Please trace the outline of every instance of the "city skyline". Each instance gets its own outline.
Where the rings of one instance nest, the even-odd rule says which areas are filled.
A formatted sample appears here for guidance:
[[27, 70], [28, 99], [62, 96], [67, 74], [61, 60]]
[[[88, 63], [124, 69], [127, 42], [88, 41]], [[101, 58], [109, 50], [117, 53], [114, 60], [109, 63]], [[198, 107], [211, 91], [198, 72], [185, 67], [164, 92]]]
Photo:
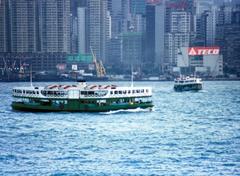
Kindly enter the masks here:
[[[240, 5], [238, 1], [190, 0], [142, 0], [138, 1], [132, 0], [65, 0], [61, 1], [39, 0], [30, 1], [26, 0], [1, 0], [0, 3], [0, 66], [3, 74], [14, 62], [14, 66], [20, 68], [23, 63], [30, 60], [35, 70], [40, 71], [49, 70], [56, 71], [57, 65], [64, 64], [70, 68], [67, 58], [72, 55], [87, 54], [91, 54], [91, 49], [97, 58], [101, 60], [109, 73], [122, 74], [129, 73], [129, 68], [133, 65], [135, 71], [142, 75], [174, 75], [184, 71], [189, 73], [193, 70], [199, 74], [204, 76], [213, 76], [212, 72], [217, 76], [223, 76], [227, 74], [240, 74], [239, 47], [239, 35], [234, 35], [240, 32]], [[182, 48], [199, 47], [214, 47], [216, 46], [220, 47], [220, 52], [215, 63], [204, 65], [203, 56], [190, 56], [188, 62], [188, 67], [179, 66]], [[76, 65], [80, 68], [87, 64], [81, 62], [71, 63]], [[87, 71], [92, 65], [81, 68]], [[216, 58], [216, 56], [209, 56], [209, 60]], [[213, 70], [215, 64], [219, 71]], [[228, 41], [231, 48], [227, 47]]]

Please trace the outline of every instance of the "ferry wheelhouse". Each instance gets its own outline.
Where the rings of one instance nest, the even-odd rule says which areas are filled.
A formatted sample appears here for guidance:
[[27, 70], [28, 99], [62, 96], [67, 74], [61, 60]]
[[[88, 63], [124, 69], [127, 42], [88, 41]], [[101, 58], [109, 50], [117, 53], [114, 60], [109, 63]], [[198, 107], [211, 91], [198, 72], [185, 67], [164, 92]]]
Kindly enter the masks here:
[[149, 87], [137, 87], [133, 86], [125, 87], [121, 87], [114, 85], [89, 85], [83, 82], [77, 84], [71, 85], [51, 85], [44, 87], [36, 87], [32, 86], [26, 87], [19, 87], [13, 88], [12, 92], [13, 96], [16, 100], [12, 101], [12, 107], [14, 110], [29, 111], [37, 111], [41, 112], [48, 111], [46, 112], [59, 111], [82, 112], [103, 112], [122, 109], [151, 108], [153, 107], [153, 103], [151, 99], [152, 95], [152, 89]]
[[177, 91], [196, 91], [201, 90], [203, 86], [201, 85], [203, 85], [202, 80], [201, 78], [192, 77], [186, 76], [188, 77], [181, 77], [174, 80], [174, 90]]

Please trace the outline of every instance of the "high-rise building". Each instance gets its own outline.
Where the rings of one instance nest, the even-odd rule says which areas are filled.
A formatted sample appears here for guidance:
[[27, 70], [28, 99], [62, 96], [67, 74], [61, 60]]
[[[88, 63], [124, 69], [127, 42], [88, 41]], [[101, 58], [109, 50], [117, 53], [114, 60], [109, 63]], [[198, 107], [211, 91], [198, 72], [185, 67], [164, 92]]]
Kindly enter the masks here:
[[130, 23], [131, 19], [130, 10], [130, 0], [112, 0], [111, 19], [112, 17], [112, 37], [116, 37], [120, 34], [129, 30], [131, 24]]
[[87, 49], [86, 51], [86, 8], [82, 7], [79, 7], [78, 10], [78, 53], [86, 53]]
[[217, 13], [217, 8], [212, 0], [201, 0], [196, 2], [196, 36], [195, 45], [202, 46], [214, 46], [215, 44], [216, 30], [216, 26], [217, 22], [219, 19]]
[[69, 52], [70, 50], [70, 0], [57, 1], [45, 0], [39, 1], [17, 0], [6, 0], [1, 2], [0, 8], [2, 8], [0, 12], [1, 14], [0, 20], [1, 18], [0, 36], [4, 36], [4, 50], [1, 51], [18, 52]]
[[122, 39], [120, 36], [118, 37], [111, 38], [108, 46], [108, 65], [113, 68], [114, 71], [117, 71], [118, 69], [118, 73], [122, 68], [122, 64], [121, 66], [122, 60]]
[[6, 59], [8, 63], [16, 63], [15, 65], [20, 67], [23, 61], [31, 62], [33, 70], [47, 70], [56, 69], [56, 65], [59, 63], [63, 63], [67, 53], [70, 53], [70, 0], [52, 1], [54, 0], [1, 0], [0, 7], [0, 47], [1, 57]]
[[10, 46], [11, 42], [10, 33], [10, 22], [9, 7], [9, 1], [7, 0], [1, 0], [0, 3], [0, 42], [0, 52], [5, 52], [10, 51], [11, 47]]
[[[156, 34], [155, 27], [156, 26], [155, 22], [156, 10], [156, 6], [151, 4], [148, 4], [146, 7], [146, 32], [145, 43], [146, 41], [145, 48], [145, 56], [143, 62], [144, 65], [149, 68], [154, 67], [155, 57], [155, 38]], [[146, 72], [150, 71], [150, 69], [146, 69]]]
[[77, 16], [73, 16], [73, 14], [70, 14], [70, 21], [71, 19], [70, 24], [70, 52], [73, 53], [77, 53], [78, 51], [78, 18]]
[[11, 52], [36, 52], [37, 50], [37, 29], [36, 31], [37, 25], [37, 5], [36, 1], [16, 0], [12, 0], [10, 6], [10, 10], [11, 30]]
[[200, 17], [203, 12], [206, 11], [211, 11], [211, 8], [214, 4], [214, 0], [197, 0], [196, 3], [196, 13], [197, 17]]
[[165, 63], [166, 62], [165, 57], [165, 46], [164, 46], [166, 27], [166, 5], [164, 1], [162, 2], [164, 3], [159, 4], [156, 6], [155, 17], [155, 66], [159, 67], [161, 72], [163, 71], [163, 66]]
[[124, 70], [130, 70], [132, 66], [135, 70], [136, 69], [140, 68], [140, 65], [142, 61], [142, 54], [143, 50], [142, 43], [142, 34], [140, 33], [133, 32], [130, 32], [122, 34], [122, 48], [123, 58], [122, 62], [124, 66]]
[[146, 1], [144, 0], [131, 0], [130, 3], [130, 10], [131, 14], [141, 14], [145, 15], [146, 11]]
[[217, 18], [216, 11], [217, 13], [216, 8], [217, 7], [213, 6], [212, 7], [211, 11], [206, 11], [203, 13], [204, 17], [206, 20], [206, 24], [201, 24], [206, 26], [205, 31], [206, 29], [206, 37], [205, 35], [206, 41], [206, 46], [213, 46], [215, 45], [216, 29], [216, 16]]
[[69, 53], [70, 51], [70, 0], [55, 1], [49, 0], [43, 0], [41, 1], [40, 2], [40, 13], [39, 15], [41, 20], [40, 25], [40, 33], [41, 47], [42, 45], [41, 51], [46, 52], [65, 52]]
[[106, 57], [106, 53], [107, 43], [110, 37], [108, 31], [109, 24], [109, 20], [107, 14], [107, 0], [100, 0], [102, 1], [96, 0], [89, 0], [88, 2], [89, 24], [88, 24], [90, 36], [89, 34], [89, 44], [97, 58], [102, 59], [105, 63]]
[[197, 26], [197, 38], [199, 46], [213, 46], [215, 45], [216, 29], [217, 16], [216, 13], [216, 7], [213, 6], [211, 11], [205, 11], [200, 15], [202, 16], [198, 19]]
[[170, 29], [169, 33], [166, 33], [165, 38], [166, 36], [165, 42], [166, 48], [166, 52], [165, 56], [168, 61], [166, 62], [170, 64], [170, 66], [176, 66], [177, 62], [177, 54], [179, 50], [180, 47], [185, 47], [189, 46], [190, 42], [190, 25], [190, 16], [189, 12], [181, 11], [174, 11], [176, 12], [171, 12], [170, 19]]
[[[240, 59], [239, 61], [240, 55], [240, 49], [239, 51], [240, 45], [240, 34], [239, 36], [240, 30], [240, 6], [235, 6], [232, 10], [231, 16], [231, 20], [223, 21], [217, 25], [216, 43], [218, 47], [219, 45], [223, 56], [224, 65], [224, 69], [226, 73], [230, 73], [240, 75]], [[223, 19], [228, 19], [227, 17], [223, 17]], [[229, 21], [231, 21], [230, 25]]]
[[147, 67], [161, 69], [164, 63], [164, 58], [165, 48], [164, 44], [166, 28], [166, 5], [164, 1], [160, 3], [148, 3], [146, 7], [146, 33], [145, 42], [146, 40], [145, 47], [145, 54], [144, 63]]

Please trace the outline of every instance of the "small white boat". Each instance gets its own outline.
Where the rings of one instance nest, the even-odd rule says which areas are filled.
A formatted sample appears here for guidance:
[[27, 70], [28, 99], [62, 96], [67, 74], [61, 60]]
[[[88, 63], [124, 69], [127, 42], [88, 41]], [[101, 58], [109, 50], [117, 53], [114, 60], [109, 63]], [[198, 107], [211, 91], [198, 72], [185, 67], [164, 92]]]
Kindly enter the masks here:
[[186, 76], [182, 76], [174, 80], [174, 90], [177, 91], [197, 91], [202, 89], [203, 85], [202, 79], [200, 78], [192, 77], [188, 76], [184, 77]]

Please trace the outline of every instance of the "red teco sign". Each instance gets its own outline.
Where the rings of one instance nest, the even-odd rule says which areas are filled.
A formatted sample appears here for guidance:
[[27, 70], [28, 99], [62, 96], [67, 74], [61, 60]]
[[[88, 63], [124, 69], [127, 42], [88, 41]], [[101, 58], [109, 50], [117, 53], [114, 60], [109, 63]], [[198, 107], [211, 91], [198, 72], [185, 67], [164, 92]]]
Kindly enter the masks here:
[[190, 47], [192, 48], [188, 48], [188, 55], [192, 56], [203, 55], [218, 55], [220, 51], [220, 48], [218, 47]]

